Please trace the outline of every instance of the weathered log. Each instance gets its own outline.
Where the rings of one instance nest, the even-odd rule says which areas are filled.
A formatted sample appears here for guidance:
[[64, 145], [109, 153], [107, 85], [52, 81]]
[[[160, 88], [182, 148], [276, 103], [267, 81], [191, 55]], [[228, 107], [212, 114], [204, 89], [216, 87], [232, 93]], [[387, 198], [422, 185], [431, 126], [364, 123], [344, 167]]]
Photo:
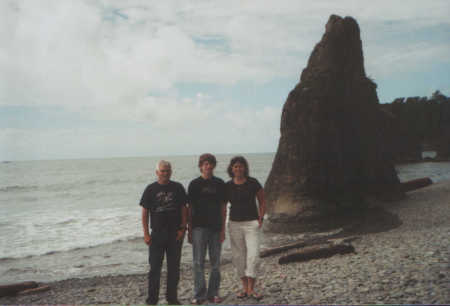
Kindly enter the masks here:
[[304, 241], [300, 241], [302, 242], [297, 242], [289, 244], [271, 248], [265, 249], [261, 251], [260, 250], [259, 257], [262, 258], [267, 257], [273, 255], [295, 248], [301, 248], [306, 246], [306, 242]]
[[24, 282], [6, 285], [1, 285], [0, 288], [0, 297], [5, 296], [9, 296], [17, 294], [18, 292], [23, 290], [30, 289], [38, 287], [38, 283], [37, 283], [33, 281], [27, 281], [29, 282]]
[[408, 181], [401, 183], [401, 188], [403, 192], [407, 192], [421, 188], [431, 185], [433, 183], [431, 179], [428, 177], [424, 177], [426, 178], [421, 178]]
[[259, 257], [262, 258], [270, 256], [276, 254], [284, 252], [291, 249], [298, 248], [303, 248], [309, 246], [326, 243], [330, 238], [331, 237], [322, 237], [318, 238], [309, 240], [303, 240], [288, 244], [276, 247], [270, 248], [260, 251]]
[[313, 259], [327, 258], [332, 256], [336, 254], [341, 254], [356, 253], [354, 247], [349, 244], [333, 244], [325, 246], [315, 246], [303, 249], [299, 251], [279, 258], [279, 264], [286, 264], [292, 262], [300, 262], [307, 261]]
[[50, 290], [50, 286], [46, 285], [44, 285], [31, 289], [24, 290], [17, 293], [17, 295], [25, 295], [38, 293]]

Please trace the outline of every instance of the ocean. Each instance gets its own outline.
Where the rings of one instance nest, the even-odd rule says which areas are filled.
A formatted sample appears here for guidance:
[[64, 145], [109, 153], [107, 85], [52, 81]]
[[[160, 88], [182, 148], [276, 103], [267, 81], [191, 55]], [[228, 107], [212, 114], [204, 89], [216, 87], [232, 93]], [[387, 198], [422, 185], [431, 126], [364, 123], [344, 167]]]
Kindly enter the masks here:
[[[0, 169], [0, 284], [29, 280], [40, 281], [50, 281], [78, 277], [88, 277], [100, 275], [143, 273], [148, 271], [147, 248], [143, 241], [140, 217], [141, 210], [138, 204], [143, 191], [147, 185], [155, 180], [155, 166], [158, 160], [165, 159], [172, 163], [173, 170], [172, 179], [180, 182], [186, 187], [192, 179], [199, 175], [197, 164], [198, 156], [173, 156], [64, 160], [1, 162]], [[397, 170], [402, 181], [428, 176], [435, 182], [450, 179], [450, 162], [435, 163], [427, 162], [397, 166]], [[244, 154], [250, 163], [250, 175], [256, 177], [264, 185], [272, 164], [274, 153], [260, 154]], [[233, 155], [217, 155], [218, 162], [215, 175], [227, 181], [226, 166]], [[192, 248], [186, 242], [183, 248], [183, 262], [190, 262]], [[224, 256], [230, 255], [229, 245], [227, 240], [224, 245]]]

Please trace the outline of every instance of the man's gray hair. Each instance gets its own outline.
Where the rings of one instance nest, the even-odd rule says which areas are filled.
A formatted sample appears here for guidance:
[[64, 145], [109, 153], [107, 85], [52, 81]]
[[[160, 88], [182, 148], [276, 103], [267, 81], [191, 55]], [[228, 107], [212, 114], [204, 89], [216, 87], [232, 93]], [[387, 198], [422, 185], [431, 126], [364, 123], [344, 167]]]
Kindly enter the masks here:
[[163, 160], [159, 160], [161, 161], [157, 162], [156, 166], [156, 170], [159, 171], [161, 166], [169, 166], [167, 167], [171, 168], [171, 163], [167, 161]]

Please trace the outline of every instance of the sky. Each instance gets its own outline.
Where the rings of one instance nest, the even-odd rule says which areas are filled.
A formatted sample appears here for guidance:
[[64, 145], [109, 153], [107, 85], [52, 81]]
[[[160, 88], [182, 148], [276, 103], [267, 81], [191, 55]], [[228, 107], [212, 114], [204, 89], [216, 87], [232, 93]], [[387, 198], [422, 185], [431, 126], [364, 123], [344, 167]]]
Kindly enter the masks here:
[[360, 27], [367, 75], [377, 83], [380, 103], [390, 102], [397, 97], [429, 96], [437, 89], [448, 96], [450, 92], [450, 0], [362, 1], [358, 0], [290, 1], [232, 1], [68, 0], [0, 0], [0, 160], [21, 160], [200, 154], [205, 152], [226, 153], [275, 152], [278, 146], [281, 109], [289, 93], [297, 83], [311, 52], [324, 33], [325, 24], [331, 14], [355, 17]]

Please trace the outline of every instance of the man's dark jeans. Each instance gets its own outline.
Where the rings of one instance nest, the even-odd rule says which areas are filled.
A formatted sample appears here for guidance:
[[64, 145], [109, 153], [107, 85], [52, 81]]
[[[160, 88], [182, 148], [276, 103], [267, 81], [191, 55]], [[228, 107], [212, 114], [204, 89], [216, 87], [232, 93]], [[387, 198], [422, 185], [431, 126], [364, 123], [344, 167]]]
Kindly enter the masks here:
[[[194, 277], [194, 298], [200, 301], [203, 301], [208, 298], [209, 299], [219, 295], [220, 279], [221, 281], [220, 270], [220, 258], [221, 252], [220, 231], [218, 231], [203, 227], [194, 227], [192, 233]], [[208, 288], [206, 288], [204, 272], [204, 267], [206, 252], [208, 250], [211, 269], [209, 279]]]
[[179, 279], [180, 268], [181, 250], [183, 241], [176, 241], [176, 233], [167, 234], [167, 232], [152, 232], [151, 236], [152, 238], [152, 242], [149, 248], [149, 257], [150, 271], [148, 275], [148, 296], [147, 303], [152, 304], [157, 304], [158, 302], [160, 287], [160, 283], [161, 269], [165, 253], [167, 256], [166, 260], [167, 268], [167, 285], [166, 298], [168, 302], [173, 302], [177, 301], [177, 290]]

